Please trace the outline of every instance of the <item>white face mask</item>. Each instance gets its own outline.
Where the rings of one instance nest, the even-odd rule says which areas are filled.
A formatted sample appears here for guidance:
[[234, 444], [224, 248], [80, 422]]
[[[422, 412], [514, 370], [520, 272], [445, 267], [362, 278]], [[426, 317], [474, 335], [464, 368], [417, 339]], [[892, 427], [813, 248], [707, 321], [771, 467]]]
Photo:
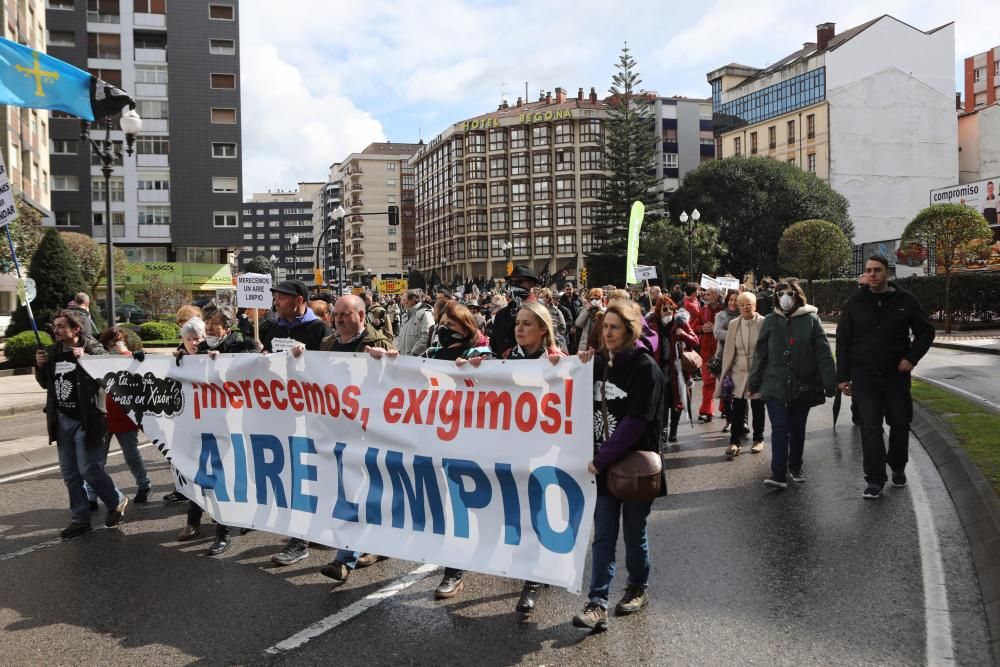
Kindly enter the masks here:
[[599, 307], [601, 303], [599, 299], [592, 299], [590, 302], [591, 306], [595, 307]]
[[779, 300], [779, 304], [782, 310], [787, 311], [791, 311], [795, 306], [796, 301], [793, 297], [787, 294], [783, 294]]
[[548, 305], [548, 299], [544, 297], [539, 297], [538, 300], [540, 304], [544, 305]]
[[668, 315], [664, 315], [661, 317], [661, 321], [664, 325], [668, 325], [672, 322], [673, 318], [673, 317], [672, 313]]
[[206, 336], [205, 341], [209, 348], [214, 348], [218, 346], [221, 341], [221, 338], [217, 336]]

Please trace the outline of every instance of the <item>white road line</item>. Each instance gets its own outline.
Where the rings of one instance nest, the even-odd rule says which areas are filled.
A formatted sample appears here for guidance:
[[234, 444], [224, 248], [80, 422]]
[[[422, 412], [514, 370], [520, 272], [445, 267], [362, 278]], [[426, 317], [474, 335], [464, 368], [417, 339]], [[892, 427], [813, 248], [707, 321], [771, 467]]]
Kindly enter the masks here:
[[65, 540], [59, 539], [55, 539], [28, 547], [27, 547], [18, 551], [0, 555], [0, 562], [8, 560], [32, 553], [39, 550], [62, 543]]
[[409, 587], [421, 580], [438, 569], [439, 565], [429, 564], [424, 564], [385, 587], [325, 618], [311, 625], [292, 636], [266, 649], [266, 654], [279, 654], [297, 649], [313, 639], [327, 632], [361, 614]]
[[978, 395], [940, 380], [929, 378], [919, 375], [913, 375], [918, 379], [959, 394], [970, 399], [979, 404], [987, 406], [996, 411], [1000, 411], [1000, 404], [989, 401]]
[[[59, 470], [59, 465], [50, 466], [1, 478], [0, 479], [0, 484], [7, 482], [14, 481], [37, 475]], [[137, 446], [140, 450], [154, 445], [152, 442]], [[122, 454], [121, 449], [109, 452], [109, 456], [113, 456]]]
[[938, 537], [926, 492], [918, 466], [911, 465], [907, 468], [909, 489], [917, 523], [924, 595], [926, 647], [927, 664], [933, 666], [954, 664], [954, 656], [952, 640], [952, 627], [948, 602], [945, 573]]

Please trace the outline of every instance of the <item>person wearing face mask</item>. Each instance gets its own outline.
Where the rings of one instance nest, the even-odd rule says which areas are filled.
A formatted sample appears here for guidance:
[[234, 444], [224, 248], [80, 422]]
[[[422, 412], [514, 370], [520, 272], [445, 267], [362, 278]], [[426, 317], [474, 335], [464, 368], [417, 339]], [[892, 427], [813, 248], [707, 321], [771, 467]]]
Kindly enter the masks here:
[[567, 321], [564, 314], [557, 301], [554, 300], [552, 292], [550, 288], [546, 287], [538, 291], [538, 302], [548, 310], [551, 318], [555, 334], [556, 344], [559, 349], [564, 353], [568, 353], [568, 340]]
[[664, 393], [666, 405], [669, 409], [669, 423], [667, 441], [671, 443], [677, 442], [677, 431], [681, 415], [691, 399], [692, 374], [684, 370], [680, 362], [680, 354], [687, 350], [698, 350], [699, 340], [689, 323], [689, 313], [669, 297], [661, 294], [647, 318], [647, 324], [657, 332], [660, 343], [654, 356], [667, 381]]
[[[732, 396], [728, 413], [731, 421], [730, 443], [725, 455], [730, 459], [739, 455], [742, 439], [746, 433], [745, 425], [748, 405], [747, 379], [754, 357], [754, 352], [764, 317], [756, 312], [756, 296], [751, 292], [742, 292], [735, 298], [740, 314], [731, 319], [727, 328], [726, 342], [722, 358], [721, 378], [729, 377], [732, 383]], [[765, 409], [763, 402], [759, 399], [753, 399], [749, 401], [752, 416], [753, 438], [751, 453], [760, 453], [763, 449], [763, 436]]]
[[824, 402], [824, 395], [831, 398], [836, 392], [836, 373], [830, 344], [814, 307], [807, 304], [806, 297], [796, 278], [785, 278], [775, 287], [778, 304], [773, 313], [766, 317], [759, 332], [748, 380], [748, 399], [764, 399], [771, 426], [772, 451], [771, 474], [763, 483], [769, 488], [786, 489], [788, 478], [797, 483], [804, 483], [803, 454], [807, 418], [811, 408]]
[[[728, 290], [723, 298], [724, 308], [716, 315], [713, 325], [713, 334], [717, 342], [716, 358], [721, 362], [725, 347], [727, 335], [727, 328], [730, 322], [739, 317], [740, 313], [737, 303], [737, 297], [739, 293], [735, 290]], [[720, 403], [725, 421], [723, 432], [729, 432], [732, 426], [731, 421], [731, 397], [722, 397], [722, 381], [716, 383], [716, 387], [713, 396], [720, 399]], [[737, 432], [741, 432], [743, 428], [742, 424], [736, 427]], [[726, 376], [722, 373], [720, 380]]]
[[603, 316], [604, 308], [604, 290], [600, 288], [592, 288], [589, 293], [588, 301], [576, 320], [575, 325], [579, 333], [578, 353], [594, 347], [591, 343], [592, 332], [600, 329], [600, 321]]
[[[237, 329], [238, 322], [235, 311], [229, 306], [218, 306], [211, 304], [204, 309], [205, 328], [206, 336], [196, 349], [196, 354], [207, 354], [214, 359], [220, 353], [260, 353], [260, 344], [253, 338], [245, 339]], [[205, 511], [193, 501], [189, 501], [186, 524], [177, 537], [177, 541], [188, 541], [200, 535], [201, 520]], [[230, 527], [217, 523], [215, 540], [206, 552], [210, 556], [216, 556], [225, 552], [230, 547]], [[182, 362], [183, 354], [178, 356], [178, 365]]]
[[[177, 320], [180, 331], [181, 344], [172, 352], [173, 356], [179, 360], [182, 355], [189, 354], [196, 354], [199, 345], [205, 338], [205, 324], [201, 316], [203, 310], [194, 306], [182, 306], [177, 313]], [[188, 500], [184, 495], [175, 490], [164, 495], [162, 499], [166, 504], [184, 502]]]
[[522, 265], [516, 265], [511, 274], [506, 277], [507, 282], [510, 286], [510, 304], [495, 315], [489, 341], [490, 347], [495, 355], [499, 355], [514, 345], [514, 331], [516, 314], [523, 302], [530, 301], [535, 301], [536, 297], [531, 293], [532, 289], [538, 285], [538, 278], [529, 267]]

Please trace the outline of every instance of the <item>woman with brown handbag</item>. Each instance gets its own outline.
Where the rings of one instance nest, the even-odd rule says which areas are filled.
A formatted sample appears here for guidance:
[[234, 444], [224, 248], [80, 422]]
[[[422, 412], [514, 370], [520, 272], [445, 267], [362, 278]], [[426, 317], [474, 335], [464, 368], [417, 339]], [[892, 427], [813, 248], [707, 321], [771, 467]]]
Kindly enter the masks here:
[[[602, 322], [603, 345], [599, 352], [587, 351], [579, 355], [584, 362], [594, 358], [595, 457], [587, 468], [598, 477], [592, 552], [592, 574], [588, 603], [573, 619], [573, 626], [605, 631], [608, 623], [607, 610], [611, 582], [616, 570], [616, 550], [619, 531], [621, 526], [626, 547], [626, 567], [629, 575], [625, 593], [616, 607], [616, 615], [628, 615], [639, 611], [649, 603], [646, 589], [651, 567], [646, 528], [654, 497], [667, 494], [660, 452], [665, 380], [654, 359], [634, 345], [642, 331], [642, 318], [638, 305], [617, 300], [608, 306]], [[631, 499], [624, 499], [612, 495], [613, 490]], [[642, 467], [655, 474], [643, 474]], [[623, 487], [633, 493], [622, 493]]]

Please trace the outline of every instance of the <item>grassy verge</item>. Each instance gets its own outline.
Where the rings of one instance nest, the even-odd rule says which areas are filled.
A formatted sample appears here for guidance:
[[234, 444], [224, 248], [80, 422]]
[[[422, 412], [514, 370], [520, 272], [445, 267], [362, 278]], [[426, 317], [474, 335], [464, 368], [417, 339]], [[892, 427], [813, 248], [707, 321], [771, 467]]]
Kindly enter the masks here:
[[997, 436], [1000, 431], [1000, 415], [967, 400], [927, 383], [915, 379], [912, 389], [913, 398], [938, 415], [949, 427], [960, 443], [988, 480], [996, 493], [1000, 496], [1000, 441]]

